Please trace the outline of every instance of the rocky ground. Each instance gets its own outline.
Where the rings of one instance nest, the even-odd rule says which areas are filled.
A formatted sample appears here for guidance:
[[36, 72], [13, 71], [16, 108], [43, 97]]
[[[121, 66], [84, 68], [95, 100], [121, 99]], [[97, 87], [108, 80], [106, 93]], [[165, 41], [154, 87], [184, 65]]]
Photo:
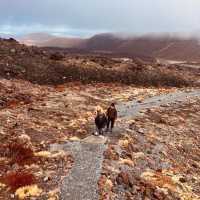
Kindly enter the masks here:
[[0, 76], [9, 79], [15, 78], [29, 81], [33, 83], [53, 85], [63, 84], [64, 83], [74, 81], [80, 81], [83, 83], [113, 83], [134, 84], [138, 86], [167, 86], [174, 87], [193, 86], [197, 85], [197, 78], [199, 75], [199, 69], [194, 69], [171, 67], [155, 63], [146, 63], [137, 59], [130, 59], [127, 61], [120, 58], [119, 59], [100, 56], [84, 55], [65, 54], [62, 52], [50, 51], [35, 47], [29, 47], [20, 44], [16, 41], [12, 39], [4, 40], [6, 39], [0, 39]]
[[[76, 195], [75, 199], [102, 199], [192, 199], [198, 199], [199, 194], [198, 179], [198, 134], [193, 134], [198, 132], [199, 100], [195, 98], [192, 102], [178, 103], [166, 108], [162, 107], [145, 111], [148, 107], [148, 98], [152, 106], [152, 98], [158, 98], [157, 103], [170, 93], [188, 92], [196, 89], [199, 78], [199, 69], [180, 69], [176, 66], [172, 67], [163, 66], [153, 63], [146, 63], [136, 60], [125, 62], [121, 59], [84, 55], [65, 55], [59, 52], [52, 52], [34, 47], [28, 47], [21, 45], [13, 39], [5, 40], [0, 39], [0, 199], [42, 199], [46, 200], [69, 199], [68, 195], [77, 191], [74, 187], [81, 184], [85, 184], [86, 191], [79, 193], [86, 196]], [[95, 139], [89, 140], [94, 130], [94, 115], [96, 106], [101, 105], [105, 110], [111, 102], [115, 102], [120, 113], [115, 132], [107, 136], [97, 146]], [[142, 111], [143, 115], [135, 119], [134, 106], [138, 108], [137, 112]], [[71, 182], [71, 176], [76, 178], [76, 172], [80, 180]], [[60, 145], [64, 148], [50, 148], [54, 145]], [[89, 166], [94, 162], [94, 167]], [[96, 186], [99, 181], [99, 188]], [[66, 186], [70, 183], [70, 187]]]
[[171, 199], [190, 200], [200, 199], [199, 186], [199, 134], [200, 98], [193, 97], [170, 104], [149, 109], [142, 111], [142, 115], [127, 122], [128, 128], [119, 138], [112, 138], [109, 143], [109, 147], [105, 153], [105, 158], [103, 172], [99, 182], [99, 186], [101, 199], [132, 199], [136, 200], [145, 199], [145, 200], [152, 199]]
[[73, 165], [74, 159], [72, 155], [69, 151], [56, 150], [50, 151], [50, 145], [56, 143], [64, 144], [68, 141], [72, 141], [86, 137], [92, 134], [94, 127], [93, 119], [96, 106], [100, 105], [106, 108], [112, 100], [119, 104], [132, 100], [142, 101], [146, 98], [175, 91], [178, 89], [173, 88], [169, 89], [145, 88], [139, 88], [132, 86], [128, 86], [117, 84], [95, 84], [83, 85], [80, 83], [71, 83], [55, 86], [43, 86], [20, 80], [14, 79], [10, 80], [4, 79], [0, 79], [1, 90], [0, 131], [0, 144], [1, 152], [0, 175], [1, 189], [0, 198], [5, 199], [16, 199], [20, 196], [21, 200], [27, 196], [40, 196], [39, 199], [57, 199], [60, 189], [58, 183], [62, 183], [62, 177], [66, 176], [69, 170]]

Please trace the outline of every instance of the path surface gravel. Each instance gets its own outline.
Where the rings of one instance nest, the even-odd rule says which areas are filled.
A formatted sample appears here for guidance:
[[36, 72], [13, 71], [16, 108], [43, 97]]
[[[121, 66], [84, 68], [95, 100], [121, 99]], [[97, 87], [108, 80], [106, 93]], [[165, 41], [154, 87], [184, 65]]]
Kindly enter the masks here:
[[86, 139], [82, 141], [72, 142], [67, 143], [61, 146], [52, 146], [52, 149], [62, 149], [66, 151], [72, 155], [74, 159], [74, 165], [72, 169], [68, 175], [63, 182], [63, 186], [61, 190], [61, 195], [60, 200], [94, 200], [98, 199], [98, 180], [101, 174], [102, 165], [103, 161], [103, 154], [106, 148], [105, 141], [106, 143], [106, 138], [102, 137], [91, 136]]

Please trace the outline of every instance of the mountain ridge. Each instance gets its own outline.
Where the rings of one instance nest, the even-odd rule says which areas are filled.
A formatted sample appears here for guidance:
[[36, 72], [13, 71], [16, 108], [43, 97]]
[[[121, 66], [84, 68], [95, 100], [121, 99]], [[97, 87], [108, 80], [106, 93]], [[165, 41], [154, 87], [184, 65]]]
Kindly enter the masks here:
[[166, 59], [172, 60], [191, 61], [200, 61], [200, 50], [199, 39], [196, 37], [191, 37], [171, 36], [166, 34], [162, 35], [152, 35], [121, 37], [115, 34], [109, 33], [98, 34], [86, 39], [75, 37], [61, 37], [49, 35], [49, 34], [36, 33], [34, 34], [30, 34], [19, 39], [20, 42], [27, 45], [33, 45], [41, 47], [56, 47], [69, 49], [72, 48], [79, 49], [83, 49], [91, 52], [95, 52], [107, 54], [114, 54], [123, 55], [129, 57], [136, 57], [143, 58], [147, 57]]

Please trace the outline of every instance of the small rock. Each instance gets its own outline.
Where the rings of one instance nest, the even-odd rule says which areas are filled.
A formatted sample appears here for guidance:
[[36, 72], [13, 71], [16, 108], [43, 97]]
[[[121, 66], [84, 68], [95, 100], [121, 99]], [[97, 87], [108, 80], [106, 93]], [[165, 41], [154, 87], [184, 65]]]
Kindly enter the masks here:
[[44, 177], [43, 181], [46, 182], [50, 180], [51, 179], [47, 176], [45, 177]]
[[16, 49], [11, 49], [10, 52], [12, 53], [16, 53]]
[[134, 162], [132, 160], [128, 159], [120, 159], [120, 163], [126, 165], [131, 166], [129, 167], [133, 167], [134, 166]]
[[109, 147], [104, 153], [105, 159], [114, 160], [119, 160], [119, 154], [112, 148], [114, 147]]
[[186, 178], [182, 177], [178, 179], [180, 180], [179, 181], [182, 183], [186, 183], [187, 182]]
[[133, 184], [133, 180], [132, 182], [131, 178], [127, 172], [120, 172], [117, 177], [116, 180], [119, 185], [121, 185], [132, 186]]
[[109, 179], [107, 179], [105, 183], [105, 186], [104, 187], [107, 192], [112, 190], [113, 186], [113, 184], [111, 180]]

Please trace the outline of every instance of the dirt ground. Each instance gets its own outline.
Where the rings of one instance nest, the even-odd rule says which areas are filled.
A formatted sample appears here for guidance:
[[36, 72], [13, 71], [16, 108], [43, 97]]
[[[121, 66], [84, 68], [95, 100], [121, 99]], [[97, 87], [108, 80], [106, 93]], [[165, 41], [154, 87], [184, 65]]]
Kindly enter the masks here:
[[[59, 184], [73, 164], [73, 158], [65, 152], [49, 152], [49, 148], [50, 144], [59, 143], [63, 143], [76, 137], [83, 138], [93, 133], [94, 129], [94, 115], [96, 106], [100, 105], [105, 108], [112, 102], [118, 103], [125, 102], [132, 100], [137, 100], [141, 102], [146, 98], [178, 90], [174, 88], [169, 89], [159, 88], [161, 89], [152, 88], [137, 88], [133, 86], [128, 86], [117, 84], [93, 84], [83, 85], [78, 82], [55, 86], [43, 86], [20, 80], [14, 80], [0, 79], [1, 95], [0, 103], [1, 107], [0, 112], [0, 146], [1, 150], [0, 167], [0, 179], [1, 185], [0, 199], [16, 199], [20, 196], [17, 192], [22, 186], [29, 185], [37, 186], [36, 191], [41, 199], [46, 199], [51, 197], [53, 192], [55, 200], [59, 191]], [[33, 153], [27, 153], [28, 149], [19, 149], [22, 147], [10, 145], [21, 135], [26, 135], [30, 137]], [[25, 188], [25, 194], [33, 188]], [[22, 153], [28, 157], [19, 157]], [[28, 181], [24, 183], [24, 177]]]
[[[51, 151], [50, 144], [64, 144], [68, 141], [80, 140], [94, 133], [94, 119], [96, 107], [100, 105], [105, 109], [113, 102], [118, 105], [122, 105], [131, 101], [142, 103], [148, 98], [179, 91], [191, 90], [183, 87], [198, 87], [199, 81], [199, 69], [193, 68], [184, 68], [176, 66], [170, 67], [154, 63], [137, 62], [133, 59], [129, 63], [101, 56], [66, 55], [58, 52], [53, 52], [35, 47], [27, 47], [12, 39], [6, 40], [0, 38], [0, 199], [10, 199], [55, 200], [59, 199], [61, 183], [64, 178], [74, 166], [75, 159], [68, 151], [57, 150]], [[195, 100], [184, 104], [178, 104], [168, 107], [143, 111], [143, 117], [127, 121], [129, 127], [127, 131], [114, 137], [110, 137], [107, 150], [104, 155], [105, 159], [102, 175], [99, 181], [99, 193], [102, 200], [111, 199], [145, 199], [179, 199], [184, 200], [199, 199], [199, 171], [198, 154], [199, 140], [198, 136], [199, 124], [199, 101]], [[122, 126], [120, 118], [117, 123]]]
[[105, 160], [102, 175], [99, 184], [101, 199], [117, 199], [138, 200], [143, 199], [147, 200], [151, 199], [160, 200], [196, 200], [200, 199], [199, 174], [199, 133], [200, 125], [199, 121], [200, 113], [200, 98], [189, 98], [184, 102], [180, 101], [172, 104], [150, 109], [143, 111], [141, 116], [131, 120], [128, 122], [129, 128], [120, 138], [116, 138], [109, 143], [109, 147], [105, 153]]

